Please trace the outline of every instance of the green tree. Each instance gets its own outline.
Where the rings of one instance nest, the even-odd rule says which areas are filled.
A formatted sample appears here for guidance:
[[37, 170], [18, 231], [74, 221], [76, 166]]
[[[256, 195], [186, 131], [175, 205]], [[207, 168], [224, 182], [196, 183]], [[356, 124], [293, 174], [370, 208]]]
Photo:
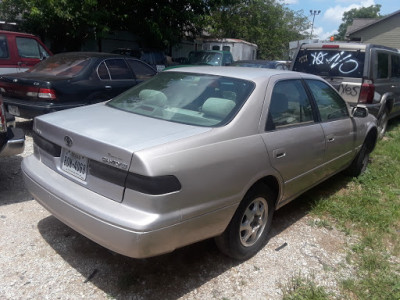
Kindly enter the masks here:
[[225, 6], [221, 6], [211, 12], [209, 19], [209, 25], [206, 30], [213, 36], [219, 37], [243, 39], [258, 45], [258, 58], [263, 59], [287, 59], [288, 45], [290, 41], [304, 38], [305, 37], [301, 32], [308, 28], [309, 22], [307, 18], [301, 12], [296, 12], [289, 9], [277, 1], [273, 0], [245, 0], [232, 5]]
[[90, 39], [100, 39], [113, 30], [127, 30], [137, 35], [145, 42], [145, 46], [159, 46], [166, 47], [178, 42], [185, 35], [194, 35], [200, 32], [205, 23], [205, 16], [216, 6], [233, 3], [238, 0], [168, 0], [160, 1], [138, 0], [122, 0], [118, 1], [108, 0], [3, 0], [0, 4], [0, 9], [3, 19], [9, 21], [22, 20], [21, 29], [25, 31], [37, 34], [44, 38], [48, 38], [52, 43], [53, 52], [79, 50], [84, 41]]
[[380, 10], [381, 6], [382, 5], [378, 4], [376, 5], [372, 5], [368, 7], [355, 8], [348, 11], [344, 13], [342, 19], [343, 23], [341, 23], [338, 29], [338, 34], [335, 35], [335, 40], [345, 40], [345, 36], [347, 29], [348, 26], [352, 24], [354, 19], [357, 18], [379, 18], [380, 16]]

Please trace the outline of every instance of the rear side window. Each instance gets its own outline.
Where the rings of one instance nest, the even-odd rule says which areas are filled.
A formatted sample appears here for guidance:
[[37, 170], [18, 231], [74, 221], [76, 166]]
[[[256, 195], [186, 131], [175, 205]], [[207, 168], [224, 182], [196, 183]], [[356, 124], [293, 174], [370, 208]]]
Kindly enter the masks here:
[[313, 123], [314, 121], [311, 104], [303, 85], [300, 80], [285, 80], [277, 83], [274, 88], [272, 93], [268, 115], [266, 130], [272, 130], [295, 125], [300, 125], [306, 123]]
[[105, 63], [110, 74], [112, 80], [117, 80], [134, 79], [133, 74], [129, 68], [127, 64], [124, 59], [109, 59], [105, 61]]
[[293, 69], [295, 71], [313, 74], [320, 76], [345, 77], [361, 78], [363, 73], [364, 66], [365, 52], [357, 51], [348, 51], [337, 49], [300, 49], [296, 58]]
[[6, 36], [0, 35], [0, 59], [3, 58], [8, 58], [9, 56], [9, 54], [7, 40]]
[[16, 43], [18, 51], [20, 57], [25, 58], [33, 58], [40, 59], [41, 57], [40, 55], [39, 46], [38, 42], [34, 39], [30, 38], [16, 37]]
[[146, 79], [156, 74], [156, 71], [152, 68], [144, 63], [140, 61], [131, 59], [126, 60], [134, 73], [137, 79]]
[[391, 58], [391, 77], [394, 78], [400, 78], [400, 56], [394, 55], [392, 55]]
[[377, 79], [388, 78], [389, 76], [389, 55], [385, 53], [378, 53], [377, 57], [378, 59], [377, 75]]

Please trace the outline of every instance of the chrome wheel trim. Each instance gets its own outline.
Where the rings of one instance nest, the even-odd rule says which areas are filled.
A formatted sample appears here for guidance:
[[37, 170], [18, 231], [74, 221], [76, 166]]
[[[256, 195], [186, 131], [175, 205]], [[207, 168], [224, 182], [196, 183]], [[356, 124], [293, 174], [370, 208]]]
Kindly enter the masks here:
[[257, 242], [264, 231], [266, 225], [268, 220], [268, 205], [267, 200], [261, 197], [258, 197], [251, 202], [247, 207], [241, 219], [239, 231], [239, 235], [241, 244], [245, 247], [250, 247]]

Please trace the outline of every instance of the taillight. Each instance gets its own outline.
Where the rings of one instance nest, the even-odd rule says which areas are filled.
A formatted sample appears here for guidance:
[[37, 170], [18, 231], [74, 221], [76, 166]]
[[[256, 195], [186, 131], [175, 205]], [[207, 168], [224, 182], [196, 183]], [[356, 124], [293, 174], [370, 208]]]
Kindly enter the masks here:
[[38, 98], [46, 99], [50, 99], [52, 100], [56, 99], [56, 94], [54, 90], [52, 89], [45, 88], [41, 88], [39, 89]]
[[359, 103], [367, 104], [371, 104], [373, 102], [375, 90], [375, 87], [372, 81], [366, 81], [362, 84], [359, 99]]
[[52, 100], [56, 99], [56, 95], [55, 90], [47, 88], [40, 88], [38, 91], [36, 87], [28, 87], [27, 90], [26, 95], [30, 97], [37, 98]]
[[0, 97], [0, 132], [5, 132], [7, 129], [5, 113], [4, 106], [2, 102], [2, 100]]

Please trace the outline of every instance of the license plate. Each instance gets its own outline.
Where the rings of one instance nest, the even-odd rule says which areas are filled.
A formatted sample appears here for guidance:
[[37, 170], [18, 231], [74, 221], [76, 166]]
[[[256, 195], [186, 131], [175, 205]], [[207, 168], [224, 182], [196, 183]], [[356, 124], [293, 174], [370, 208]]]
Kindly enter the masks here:
[[16, 116], [20, 116], [19, 108], [16, 106], [12, 105], [8, 105], [8, 112], [13, 115]]
[[78, 154], [66, 149], [63, 150], [61, 169], [67, 173], [76, 177], [82, 180], [85, 180], [87, 175], [88, 162], [87, 158], [79, 154]]

